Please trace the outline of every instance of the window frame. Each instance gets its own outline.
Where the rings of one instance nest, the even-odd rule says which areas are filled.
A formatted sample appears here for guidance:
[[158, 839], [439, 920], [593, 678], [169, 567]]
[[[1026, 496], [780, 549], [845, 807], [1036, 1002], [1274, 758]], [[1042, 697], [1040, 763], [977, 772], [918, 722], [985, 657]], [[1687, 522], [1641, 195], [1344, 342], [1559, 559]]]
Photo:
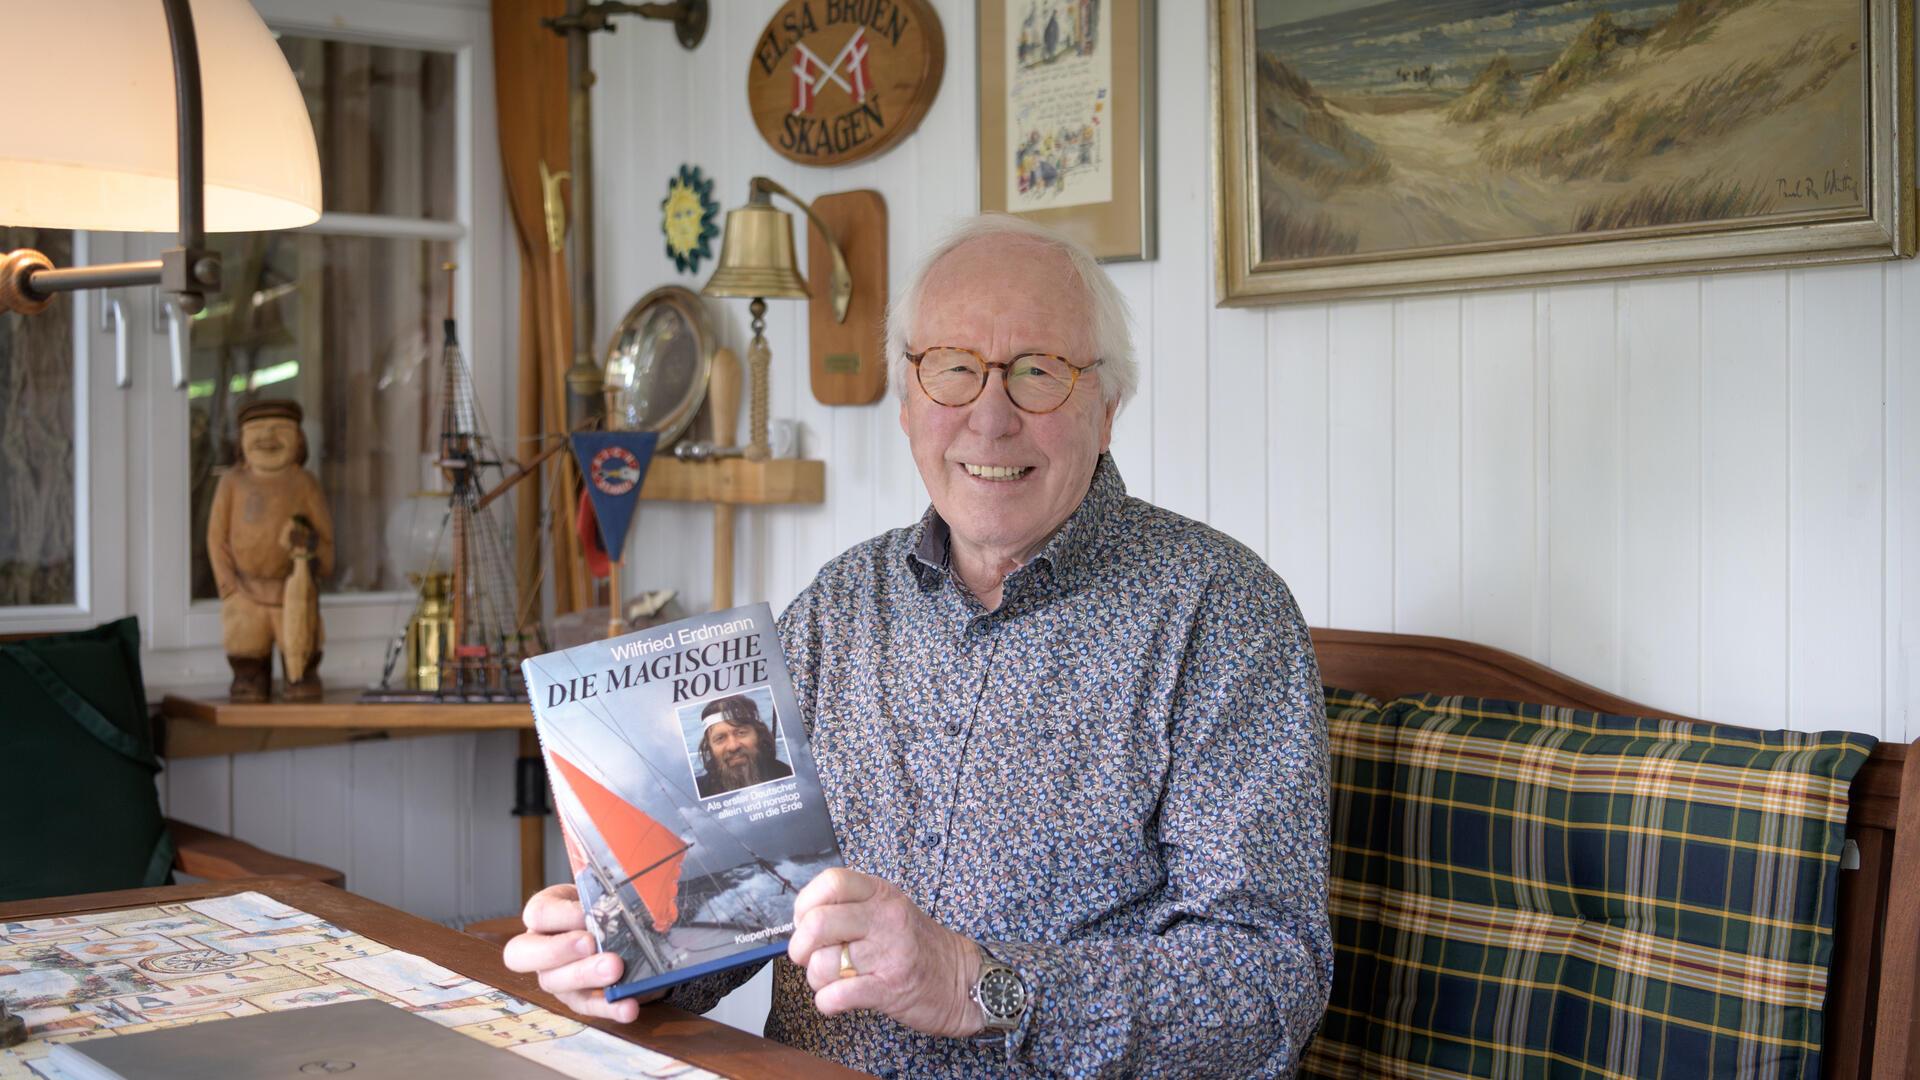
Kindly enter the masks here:
[[[80, 630], [118, 616], [127, 609], [127, 560], [122, 551], [126, 528], [126, 470], [117, 447], [106, 445], [112, 434], [125, 429], [128, 396], [114, 385], [115, 332], [128, 336], [130, 370], [138, 380], [142, 311], [125, 290], [74, 292], [62, 300], [73, 305], [73, 364], [74, 596], [73, 603], [0, 607], [0, 635]], [[120, 261], [126, 248], [125, 238], [116, 234], [72, 232], [73, 266]], [[117, 331], [107, 323], [109, 305], [119, 299], [127, 326]]]
[[[454, 307], [477, 390], [489, 415], [512, 422], [506, 402], [510, 326], [508, 296], [518, 274], [507, 264], [507, 209], [500, 171], [491, 66], [490, 18], [484, 6], [464, 7], [430, 1], [373, 3], [362, 0], [252, 0], [275, 33], [448, 53], [455, 61], [454, 149], [455, 215], [453, 222], [385, 215], [327, 213], [306, 231], [318, 234], [451, 242], [462, 270], [454, 286]], [[161, 682], [178, 670], [194, 676], [214, 667], [221, 640], [219, 600], [192, 600], [189, 567], [191, 547], [187, 458], [190, 411], [186, 391], [174, 389], [168, 377], [170, 342], [164, 332], [145, 335], [154, 356], [144, 368], [157, 373], [144, 391], [145, 436], [130, 432], [127, 447], [132, 475], [146, 478], [146, 521], [153, 524], [144, 547], [141, 607], [147, 640]], [[411, 590], [322, 595], [329, 651], [347, 662], [328, 668], [351, 676], [377, 672], [385, 643], [400, 634], [416, 600]], [[145, 238], [154, 252], [165, 246], [166, 237]]]

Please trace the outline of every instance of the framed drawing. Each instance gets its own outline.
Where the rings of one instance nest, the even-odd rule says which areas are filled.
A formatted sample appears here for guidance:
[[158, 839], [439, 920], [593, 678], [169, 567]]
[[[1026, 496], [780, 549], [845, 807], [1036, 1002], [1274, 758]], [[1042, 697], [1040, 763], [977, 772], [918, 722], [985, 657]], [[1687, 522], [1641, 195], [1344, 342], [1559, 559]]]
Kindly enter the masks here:
[[1009, 212], [1061, 230], [1087, 246], [1103, 262], [1154, 258], [1154, 0], [978, 0], [978, 24], [980, 209]]
[[1915, 254], [1912, 0], [1651, 0], [1634, 7], [1572, 0], [1213, 0], [1217, 280], [1223, 306], [1532, 284], [1620, 276], [1882, 259]]

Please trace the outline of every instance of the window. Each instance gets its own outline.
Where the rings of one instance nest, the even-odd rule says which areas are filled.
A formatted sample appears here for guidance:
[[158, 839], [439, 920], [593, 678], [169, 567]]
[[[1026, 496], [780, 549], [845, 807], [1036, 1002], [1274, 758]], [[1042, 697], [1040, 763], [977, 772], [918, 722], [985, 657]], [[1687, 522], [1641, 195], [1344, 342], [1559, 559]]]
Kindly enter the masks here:
[[[220, 614], [204, 552], [206, 514], [221, 471], [233, 462], [237, 410], [252, 399], [288, 398], [301, 403], [311, 470], [328, 494], [336, 531], [336, 572], [321, 585], [329, 668], [337, 679], [374, 675], [414, 604], [414, 591], [388, 557], [388, 526], [409, 512], [409, 495], [445, 486], [430, 464], [443, 321], [451, 304], [478, 393], [490, 418], [510, 420], [514, 253], [496, 142], [487, 6], [467, 0], [251, 0], [280, 40], [313, 118], [323, 177], [323, 216], [317, 224], [291, 233], [212, 235], [223, 257], [223, 289], [182, 333], [160, 333], [153, 289], [123, 290], [134, 315], [134, 385], [125, 397], [126, 423], [109, 430], [87, 417], [122, 476], [96, 483], [94, 515], [124, 504], [124, 523], [106, 547], [105, 572], [125, 564], [119, 583], [147, 634], [146, 674], [151, 685], [199, 685], [225, 680]], [[170, 237], [134, 236], [124, 257], [152, 258], [173, 242]], [[95, 352], [110, 356], [111, 338], [104, 335]], [[452, 278], [440, 268], [449, 260], [460, 264]]]
[[190, 547], [186, 554], [193, 601], [218, 597], [206, 555], [205, 527], [218, 475], [235, 462], [237, 411], [254, 400], [289, 397], [303, 405], [310, 469], [327, 493], [335, 527], [336, 569], [326, 588], [333, 594], [405, 590], [404, 568], [391, 565], [383, 540], [387, 524], [413, 493], [441, 486], [431, 454], [441, 328], [454, 289], [442, 265], [455, 259], [466, 230], [457, 219], [457, 65], [453, 53], [283, 34], [279, 42], [304, 93], [319, 145], [325, 205], [321, 223], [296, 233], [234, 234], [211, 238], [223, 257], [223, 289], [192, 322], [188, 387]]
[[[67, 607], [80, 604], [77, 532], [80, 526], [76, 458], [77, 445], [74, 298], [62, 297], [40, 316], [0, 315], [0, 608]], [[72, 234], [59, 230], [0, 228], [0, 253], [25, 246], [45, 253], [58, 266], [73, 266]]]

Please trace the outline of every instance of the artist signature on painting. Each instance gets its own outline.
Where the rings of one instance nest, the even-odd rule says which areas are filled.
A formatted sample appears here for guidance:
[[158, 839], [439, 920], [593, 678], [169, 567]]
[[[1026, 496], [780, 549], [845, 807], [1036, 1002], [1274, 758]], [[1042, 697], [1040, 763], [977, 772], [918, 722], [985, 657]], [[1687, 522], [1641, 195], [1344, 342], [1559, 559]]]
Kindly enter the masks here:
[[1783, 199], [1817, 199], [1843, 194], [1858, 198], [1859, 192], [1857, 181], [1851, 172], [1841, 168], [1829, 168], [1818, 181], [1809, 175], [1796, 180], [1783, 177], [1776, 178], [1777, 194]]

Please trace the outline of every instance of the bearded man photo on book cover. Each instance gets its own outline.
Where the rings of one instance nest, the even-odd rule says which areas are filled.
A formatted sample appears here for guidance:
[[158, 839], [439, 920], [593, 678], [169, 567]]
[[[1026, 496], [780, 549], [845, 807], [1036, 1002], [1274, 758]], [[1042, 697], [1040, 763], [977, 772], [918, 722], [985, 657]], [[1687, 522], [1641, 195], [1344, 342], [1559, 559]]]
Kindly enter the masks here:
[[703, 731], [698, 747], [702, 771], [696, 778], [699, 796], [704, 799], [791, 776], [792, 769], [777, 757], [777, 740], [768, 724], [762, 719], [758, 705], [747, 695], [731, 695], [708, 702], [699, 715]]

